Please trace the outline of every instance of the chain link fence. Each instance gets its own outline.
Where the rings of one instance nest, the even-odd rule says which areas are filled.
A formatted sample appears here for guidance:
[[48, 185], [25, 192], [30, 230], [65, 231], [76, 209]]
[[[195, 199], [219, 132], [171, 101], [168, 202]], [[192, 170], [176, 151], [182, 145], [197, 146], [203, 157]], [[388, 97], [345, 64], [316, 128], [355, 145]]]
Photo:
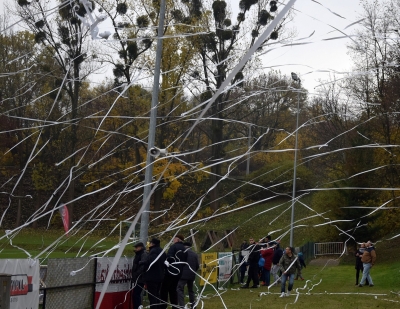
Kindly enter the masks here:
[[97, 260], [93, 258], [84, 257], [82, 258], [49, 259], [47, 267], [41, 267], [40, 276], [41, 274], [41, 297], [42, 309], [86, 309], [93, 308], [94, 304], [94, 292], [96, 283], [95, 279]]

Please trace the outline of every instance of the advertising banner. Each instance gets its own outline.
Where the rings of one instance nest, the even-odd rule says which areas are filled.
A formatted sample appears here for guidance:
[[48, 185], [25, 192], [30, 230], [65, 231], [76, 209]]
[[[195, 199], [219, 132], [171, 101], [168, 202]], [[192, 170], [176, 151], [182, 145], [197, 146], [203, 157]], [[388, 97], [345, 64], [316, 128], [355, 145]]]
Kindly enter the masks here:
[[[205, 279], [206, 279], [208, 283], [212, 284], [217, 282], [217, 272], [218, 266], [217, 253], [202, 253], [201, 256], [201, 276]], [[202, 278], [200, 281], [200, 285], [203, 286], [205, 285], [205, 282]]]
[[[120, 259], [116, 269], [115, 269], [111, 280], [108, 286], [100, 307], [100, 309], [108, 309], [117, 307], [119, 309], [128, 309], [133, 308], [130, 291], [131, 285], [131, 277], [133, 258], [124, 258], [126, 257]], [[113, 262], [113, 258], [105, 257], [102, 258], [98, 258], [97, 263], [95, 302], [95, 306], [96, 306], [102, 290], [109, 268]]]
[[249, 261], [248, 260], [248, 256], [250, 253], [250, 251], [248, 250], [242, 250], [241, 252], [241, 256], [242, 256], [245, 262]]
[[40, 278], [39, 271], [39, 261], [35, 260], [21, 259], [0, 259], [0, 273], [9, 274], [11, 275], [10, 302], [10, 309], [25, 309], [38, 308], [39, 304], [39, 282]]
[[218, 281], [221, 282], [227, 281], [231, 277], [232, 267], [232, 253], [228, 252], [219, 252], [218, 255], [218, 266], [219, 270], [218, 275]]

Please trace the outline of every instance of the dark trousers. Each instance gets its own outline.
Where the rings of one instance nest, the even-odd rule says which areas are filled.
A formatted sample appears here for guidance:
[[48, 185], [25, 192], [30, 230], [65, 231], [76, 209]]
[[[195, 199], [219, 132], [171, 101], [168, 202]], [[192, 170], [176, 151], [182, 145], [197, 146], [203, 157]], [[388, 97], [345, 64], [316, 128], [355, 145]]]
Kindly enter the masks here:
[[[178, 309], [178, 304], [177, 287], [179, 279], [179, 277], [177, 276], [168, 276], [166, 275], [161, 285], [160, 296], [161, 300], [161, 304], [159, 308], [163, 309], [167, 309], [168, 304], [171, 304], [173, 309]], [[168, 300], [168, 296], [169, 298], [169, 303]]]
[[151, 309], [158, 308], [160, 308], [160, 302], [161, 304], [160, 295], [161, 282], [148, 282], [146, 283], [147, 287], [148, 297], [150, 303]]
[[136, 283], [135, 287], [133, 288], [132, 295], [133, 307], [134, 309], [138, 309], [141, 304], [142, 306], [142, 295], [144, 284], [145, 283]]
[[247, 280], [246, 285], [249, 286], [251, 279], [253, 282], [253, 286], [257, 286], [259, 285], [258, 268], [258, 263], [256, 264], [250, 264], [248, 270], [248, 276]]
[[244, 283], [244, 281], [246, 270], [246, 266], [241, 265], [240, 268], [240, 283]]
[[185, 296], [184, 289], [185, 285], [187, 285], [189, 297], [189, 299], [192, 308], [194, 307], [195, 299], [195, 295], [193, 290], [193, 286], [194, 280], [190, 280], [180, 279], [178, 283], [177, 290], [178, 299], [178, 303], [180, 307], [184, 307], [185, 305]]
[[263, 278], [262, 276], [264, 283], [265, 286], [269, 286], [270, 284], [270, 279], [271, 275], [270, 274], [270, 270], [268, 270], [264, 268], [263, 269]]

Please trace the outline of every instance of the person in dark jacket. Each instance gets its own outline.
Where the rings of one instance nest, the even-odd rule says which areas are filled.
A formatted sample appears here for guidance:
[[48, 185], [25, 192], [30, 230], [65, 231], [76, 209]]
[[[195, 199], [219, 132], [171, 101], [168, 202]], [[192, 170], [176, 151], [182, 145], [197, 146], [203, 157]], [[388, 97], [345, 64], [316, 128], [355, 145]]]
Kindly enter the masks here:
[[271, 235], [267, 235], [265, 239], [266, 243], [270, 246], [268, 247], [275, 248], [279, 243], [279, 241], [273, 240], [272, 241], [272, 237]]
[[254, 239], [251, 238], [249, 239], [250, 245], [247, 250], [250, 251], [247, 262], [249, 266], [248, 271], [248, 276], [246, 284], [240, 288], [249, 288], [250, 281], [253, 281], [253, 286], [250, 287], [253, 288], [258, 288], [259, 286], [258, 268], [258, 264], [260, 257], [260, 251], [261, 247], [256, 243], [255, 244]]
[[140, 242], [134, 245], [135, 255], [133, 262], [132, 269], [132, 283], [133, 287], [132, 294], [133, 308], [138, 309], [142, 304], [142, 294], [144, 287], [145, 282], [144, 277], [146, 263], [148, 255], [142, 242]]
[[278, 284], [280, 281], [280, 277], [278, 273], [279, 273], [280, 269], [279, 262], [283, 254], [283, 250], [280, 247], [279, 243], [277, 243], [274, 253], [272, 262], [273, 264], [271, 271], [272, 274], [274, 278], [274, 285], [278, 285]]
[[239, 279], [241, 284], [244, 284], [244, 279], [247, 268], [248, 265], [244, 255], [248, 246], [246, 240], [243, 240], [243, 242], [241, 245], [239, 255], [239, 262], [240, 266], [239, 269], [240, 273], [240, 277]]
[[182, 270], [182, 274], [178, 282], [177, 289], [178, 300], [178, 304], [182, 309], [185, 305], [185, 299], [184, 289], [185, 285], [187, 285], [189, 296], [189, 300], [191, 305], [191, 309], [195, 307], [195, 295], [193, 289], [193, 285], [196, 277], [196, 273], [199, 268], [199, 263], [197, 254], [190, 249], [192, 243], [186, 242], [182, 244], [185, 246], [187, 255], [187, 264], [185, 264]]
[[[356, 287], [359, 283], [359, 277], [360, 271], [363, 272], [363, 264], [361, 260], [361, 258], [365, 250], [365, 243], [361, 243], [360, 247], [357, 251], [355, 255], [356, 259], [355, 263], [356, 275]], [[368, 281], [367, 284], [369, 284]]]
[[146, 262], [146, 272], [144, 276], [145, 281], [147, 288], [148, 296], [151, 308], [153, 309], [160, 306], [160, 292], [161, 284], [164, 278], [164, 263], [166, 259], [166, 255], [163, 251], [160, 246], [160, 240], [153, 238], [150, 243], [149, 248], [149, 253]]
[[166, 309], [168, 305], [168, 295], [169, 297], [169, 303], [172, 304], [172, 308], [178, 309], [178, 302], [177, 289], [178, 283], [182, 273], [182, 270], [187, 260], [187, 256], [186, 249], [183, 244], [184, 239], [183, 235], [177, 234], [173, 240], [174, 244], [170, 247], [167, 253], [167, 258], [165, 262], [165, 274], [164, 279], [161, 286], [160, 295], [162, 302], [161, 308]]
[[[302, 252], [298, 252], [297, 256], [301, 266], [301, 269], [306, 268], [306, 265], [304, 259], [303, 254]], [[300, 277], [300, 280], [304, 280], [304, 279], [301, 274], [302, 273], [297, 272], [296, 275], [295, 280], [298, 280]]]

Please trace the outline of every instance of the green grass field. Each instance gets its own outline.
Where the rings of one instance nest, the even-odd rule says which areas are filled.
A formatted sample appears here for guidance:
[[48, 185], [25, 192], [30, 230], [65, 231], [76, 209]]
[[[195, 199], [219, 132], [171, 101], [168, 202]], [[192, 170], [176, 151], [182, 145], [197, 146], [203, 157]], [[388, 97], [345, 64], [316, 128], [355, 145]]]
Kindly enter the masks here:
[[269, 291], [266, 287], [261, 287], [257, 289], [240, 289], [239, 284], [232, 285], [225, 291], [220, 291], [222, 299], [208, 288], [203, 299], [205, 308], [210, 309], [231, 308], [249, 308], [253, 309], [276, 308], [288, 308], [311, 309], [318, 308], [329, 309], [344, 308], [342, 309], [369, 308], [400, 308], [400, 262], [393, 262], [395, 263], [376, 264], [372, 270], [371, 275], [374, 281], [375, 287], [365, 286], [361, 288], [355, 285], [355, 271], [354, 266], [347, 265], [323, 267], [309, 266], [303, 270], [303, 277], [307, 280], [301, 281], [295, 281], [292, 297], [279, 298], [280, 292], [280, 287], [271, 287]]
[[[240, 308], [249, 308], [254, 309], [263, 308], [300, 308], [304, 309], [321, 308], [333, 309], [340, 308], [349, 309], [360, 308], [400, 308], [400, 261], [398, 257], [400, 239], [398, 238], [377, 245], [377, 263], [371, 273], [374, 281], [375, 287], [355, 287], [354, 257], [350, 254], [341, 258], [339, 266], [309, 266], [303, 271], [304, 281], [295, 281], [294, 291], [291, 297], [279, 298], [280, 287], [271, 287], [269, 291], [265, 286], [257, 289], [240, 289], [240, 284], [231, 284], [225, 289], [219, 290], [220, 296], [209, 285], [201, 296], [205, 308], [212, 309], [229, 308], [233, 309]], [[3, 239], [0, 243], [0, 258], [26, 258], [27, 254], [17, 246], [27, 251], [34, 257], [55, 241], [62, 235], [62, 231], [46, 231], [25, 229], [12, 239], [13, 247], [7, 239]], [[41, 263], [45, 264], [45, 258], [53, 258], [81, 256], [84, 252], [86, 256], [112, 247], [119, 241], [117, 236], [111, 236], [98, 242], [102, 239], [102, 235], [91, 235], [85, 238], [81, 239], [86, 233], [82, 231], [76, 235], [68, 237], [62, 237], [53, 251], [48, 255], [41, 255]], [[127, 255], [132, 255], [134, 250], [130, 247], [125, 249]], [[225, 222], [234, 223], [228, 218]], [[255, 214], [260, 210], [254, 209]], [[113, 256], [115, 251], [108, 255]]]
[[[113, 247], [118, 241], [118, 237], [114, 236], [105, 238], [99, 235], [87, 234], [87, 231], [82, 231], [74, 235], [69, 236], [65, 236], [62, 230], [36, 230], [27, 228], [22, 230], [14, 237], [10, 240], [3, 238], [0, 242], [0, 258], [28, 258], [27, 252], [34, 258], [39, 255], [42, 264], [46, 258], [54, 258], [73, 257], [85, 255], [86, 256], [98, 253]], [[4, 235], [5, 231], [0, 229], [0, 235]], [[112, 256], [112, 252], [108, 255]]]
[[[384, 240], [377, 244], [377, 262], [371, 273], [375, 287], [355, 287], [355, 279], [354, 258], [351, 252], [341, 258], [339, 266], [308, 266], [303, 273], [305, 281], [295, 281], [294, 291], [291, 297], [279, 298], [280, 292], [280, 287], [271, 287], [269, 291], [266, 287], [255, 289], [240, 289], [240, 284], [230, 284], [226, 289], [218, 290], [219, 295], [208, 285], [202, 295], [203, 308], [212, 309], [228, 308], [232, 309], [243, 308], [255, 309], [274, 308], [297, 308], [306, 309], [321, 308], [325, 309], [342, 308], [346, 309], [363, 308], [400, 308], [400, 261], [398, 257], [400, 250], [400, 237], [390, 241]], [[112, 247], [119, 242], [118, 231], [112, 235], [104, 235], [99, 232], [89, 234], [85, 231], [81, 231], [75, 235], [67, 237], [63, 235], [63, 230], [42, 230], [24, 229], [12, 239], [12, 244], [4, 237], [0, 242], [0, 258], [24, 258], [28, 257], [24, 250], [35, 257], [49, 247], [45, 254], [40, 255], [41, 264], [45, 264], [47, 258], [56, 258], [94, 255]], [[289, 201], [279, 200], [266, 204], [256, 205], [239, 212], [232, 212], [195, 226], [200, 231], [197, 238], [200, 243], [207, 230], [221, 231], [236, 229], [237, 242], [250, 237], [264, 236], [270, 231], [282, 229], [287, 230], [290, 222]], [[316, 229], [309, 226], [295, 230], [295, 245], [299, 246], [308, 241], [317, 241], [326, 235], [327, 228]], [[298, 206], [296, 210], [296, 220], [311, 215], [305, 208]], [[125, 249], [124, 255], [133, 255], [133, 250], [131, 246]], [[169, 240], [170, 234], [161, 237], [162, 245]], [[283, 240], [284, 244], [288, 242], [288, 235]], [[108, 256], [115, 255], [115, 250], [110, 252]], [[0, 229], [0, 235], [4, 235], [5, 231]], [[187, 229], [182, 231], [185, 235], [189, 233]], [[306, 221], [301, 224], [312, 223]]]
[[[222, 235], [223, 231], [230, 231], [235, 230], [235, 234], [237, 242], [236, 249], [239, 247], [243, 239], [248, 240], [250, 236], [258, 240], [272, 232], [272, 237], [279, 237], [283, 234], [282, 242], [289, 243], [289, 236], [291, 213], [291, 200], [286, 198], [276, 198], [267, 203], [253, 205], [242, 210], [237, 210], [241, 205], [236, 205], [237, 208], [223, 207], [215, 214], [224, 213], [224, 214], [197, 224], [193, 224], [190, 228], [198, 231], [196, 235], [196, 240], [201, 244], [208, 230], [216, 231], [218, 235]], [[297, 203], [295, 209], [295, 220], [300, 227], [295, 229], [294, 242], [294, 246], [300, 246], [309, 241], [324, 241], [330, 232], [338, 233], [334, 229], [328, 226], [315, 228], [311, 225], [324, 222], [321, 218], [315, 218], [303, 219], [315, 215], [315, 214], [300, 203]], [[309, 206], [312, 197], [306, 196], [300, 200]], [[185, 235], [189, 234], [189, 227], [179, 231]]]
[[[50, 245], [52, 245], [47, 254], [40, 255], [40, 258], [48, 257], [52, 258], [73, 257], [86, 253], [86, 255], [96, 254], [114, 246], [119, 240], [119, 229], [117, 228], [111, 235], [107, 235], [105, 231], [95, 231], [86, 235], [87, 231], [81, 231], [68, 237], [64, 236], [62, 228], [58, 230], [50, 230], [25, 228], [12, 238], [12, 244], [25, 250], [35, 257]], [[265, 236], [269, 231], [278, 230], [287, 231], [290, 223], [290, 211], [287, 210], [290, 206], [290, 201], [282, 200], [274, 200], [267, 204], [257, 204], [240, 211], [235, 211], [199, 224], [195, 224], [191, 227], [199, 231], [195, 238], [200, 245], [208, 229], [220, 232], [226, 230], [231, 230], [237, 228], [236, 233], [237, 243], [235, 247], [239, 247], [242, 239], [248, 239], [248, 237], [260, 237]], [[7, 238], [3, 238], [0, 242], [0, 252], [1, 258], [24, 258], [28, 256], [24, 251], [12, 246]], [[300, 230], [296, 231], [295, 239], [296, 245], [300, 245], [317, 235], [312, 228], [303, 228]], [[299, 205], [296, 217], [298, 219], [304, 216], [311, 214]], [[157, 236], [160, 228], [163, 229], [167, 226], [162, 225], [150, 228], [149, 235]], [[171, 232], [160, 237], [162, 245], [170, 240]], [[189, 235], [189, 228], [179, 231], [185, 235]], [[127, 254], [132, 253], [132, 247], [126, 249]], [[222, 212], [233, 210], [229, 208], [221, 209]], [[0, 230], [0, 237], [5, 234], [5, 230]], [[60, 238], [56, 244], [52, 244], [59, 238]], [[101, 239], [101, 243], [95, 243]], [[287, 241], [287, 236], [283, 239]]]

